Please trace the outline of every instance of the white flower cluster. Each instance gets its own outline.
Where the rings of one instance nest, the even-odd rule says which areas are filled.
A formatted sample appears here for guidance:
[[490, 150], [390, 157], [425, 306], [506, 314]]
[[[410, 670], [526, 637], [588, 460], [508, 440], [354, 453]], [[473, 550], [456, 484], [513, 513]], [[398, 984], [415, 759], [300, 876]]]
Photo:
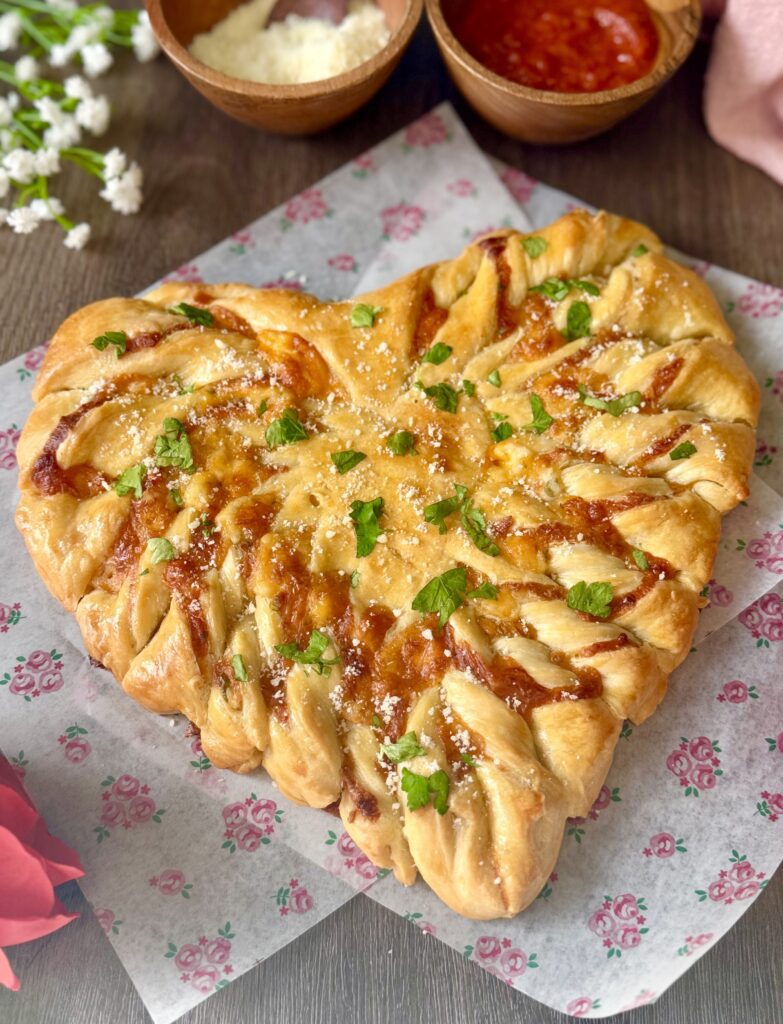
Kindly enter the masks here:
[[143, 171], [135, 161], [128, 166], [125, 154], [115, 147], [104, 156], [104, 173], [105, 187], [100, 193], [101, 198], [105, 199], [114, 210], [124, 215], [129, 215], [138, 212], [143, 198], [142, 193]]

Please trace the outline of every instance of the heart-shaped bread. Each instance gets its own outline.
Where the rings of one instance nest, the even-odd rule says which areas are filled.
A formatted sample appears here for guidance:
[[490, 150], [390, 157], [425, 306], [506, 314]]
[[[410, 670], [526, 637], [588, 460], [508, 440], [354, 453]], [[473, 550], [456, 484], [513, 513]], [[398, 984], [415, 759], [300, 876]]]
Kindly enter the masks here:
[[534, 899], [554, 866], [567, 816], [585, 815], [606, 776], [623, 719], [639, 722], [652, 712], [689, 647], [719, 538], [721, 516], [747, 495], [759, 392], [705, 283], [662, 254], [660, 241], [639, 223], [576, 211], [530, 237], [503, 230], [472, 244], [454, 261], [427, 267], [355, 302], [323, 303], [308, 295], [236, 285], [164, 284], [143, 299], [111, 299], [86, 307], [66, 320], [52, 342], [34, 391], [36, 402], [19, 444], [21, 499], [16, 517], [32, 557], [50, 591], [77, 616], [88, 652], [113, 672], [126, 692], [157, 713], [184, 713], [201, 732], [202, 746], [215, 765], [246, 772], [263, 764], [289, 799], [315, 807], [337, 806], [349, 835], [371, 859], [410, 884], [418, 870], [448, 906], [474, 919], [513, 915]]

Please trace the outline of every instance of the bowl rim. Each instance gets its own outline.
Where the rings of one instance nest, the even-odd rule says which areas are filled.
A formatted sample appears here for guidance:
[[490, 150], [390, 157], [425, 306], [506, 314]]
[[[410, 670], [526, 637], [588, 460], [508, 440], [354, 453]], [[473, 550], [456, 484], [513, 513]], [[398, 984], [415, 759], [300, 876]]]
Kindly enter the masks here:
[[[454, 35], [443, 12], [441, 0], [424, 0], [428, 20], [439, 46], [468, 72], [512, 97], [546, 105], [569, 107], [600, 106], [607, 105], [642, 94], [658, 87], [680, 67], [691, 53], [697, 39], [702, 20], [701, 0], [685, 0], [682, 7], [687, 7], [690, 18], [668, 57], [639, 79], [615, 88], [587, 93], [570, 93], [538, 89], [517, 83], [498, 75], [471, 55]], [[653, 17], [660, 17], [660, 13], [652, 10]]]
[[170, 27], [164, 11], [164, 0], [145, 0], [145, 5], [153, 31], [162, 49], [182, 72], [213, 88], [258, 100], [292, 102], [317, 98], [358, 86], [396, 60], [409, 43], [423, 12], [424, 0], [407, 0], [403, 20], [384, 47], [365, 61], [353, 68], [334, 76], [305, 83], [280, 84], [257, 82], [232, 76], [213, 68], [194, 57], [188, 48], [180, 42]]

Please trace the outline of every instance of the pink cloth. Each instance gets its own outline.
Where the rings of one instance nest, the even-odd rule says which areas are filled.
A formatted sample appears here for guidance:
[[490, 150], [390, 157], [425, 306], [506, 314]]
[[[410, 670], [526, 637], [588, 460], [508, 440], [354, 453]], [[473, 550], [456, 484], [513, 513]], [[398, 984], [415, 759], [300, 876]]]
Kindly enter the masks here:
[[[716, 30], [706, 81], [704, 109], [707, 126], [714, 140], [741, 158], [759, 167], [783, 185], [783, 46], [780, 38], [783, 33], [783, 0], [729, 0]], [[704, 0], [705, 14], [719, 13], [724, 4], [721, 0]]]

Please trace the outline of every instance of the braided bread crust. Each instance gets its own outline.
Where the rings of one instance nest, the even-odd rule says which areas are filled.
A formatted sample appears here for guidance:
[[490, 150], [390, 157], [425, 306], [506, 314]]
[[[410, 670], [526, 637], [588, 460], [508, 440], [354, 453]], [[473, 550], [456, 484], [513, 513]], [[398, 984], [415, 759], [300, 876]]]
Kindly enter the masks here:
[[[634, 221], [576, 211], [530, 237], [506, 230], [476, 241], [454, 260], [422, 269], [354, 302], [322, 303], [310, 295], [238, 285], [164, 284], [142, 299], [112, 299], [89, 305], [66, 320], [53, 339], [34, 391], [35, 405], [18, 444], [21, 490], [16, 520], [44, 583], [79, 622], [89, 654], [112, 671], [127, 693], [155, 713], [184, 713], [201, 732], [203, 748], [215, 765], [245, 772], [263, 765], [290, 800], [339, 810], [348, 833], [370, 858], [409, 885], [419, 871], [446, 904], [478, 920], [516, 914], [535, 898], [555, 864], [566, 817], [586, 814], [607, 774], [623, 719], [640, 722], [655, 710], [670, 674], [688, 652], [720, 535], [720, 517], [746, 497], [760, 395], [715, 300], [701, 278], [664, 256], [659, 238]], [[347, 469], [331, 455], [361, 452]]]

